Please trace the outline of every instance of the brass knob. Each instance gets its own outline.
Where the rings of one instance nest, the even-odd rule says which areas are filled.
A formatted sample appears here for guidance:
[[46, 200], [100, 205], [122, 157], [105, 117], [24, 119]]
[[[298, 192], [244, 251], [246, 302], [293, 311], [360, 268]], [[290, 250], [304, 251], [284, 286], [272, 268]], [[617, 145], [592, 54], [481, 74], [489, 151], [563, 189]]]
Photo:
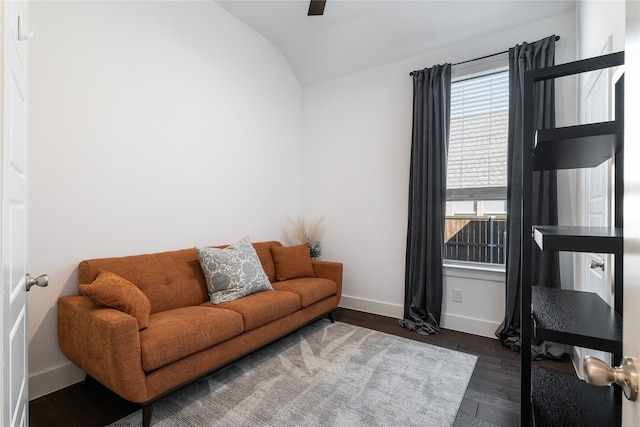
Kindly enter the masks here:
[[637, 359], [624, 356], [622, 365], [617, 367], [612, 367], [597, 358], [585, 356], [583, 365], [584, 375], [587, 383], [596, 386], [607, 386], [614, 383], [620, 386], [623, 390], [626, 398], [631, 401], [636, 401], [638, 393], [638, 372], [637, 368], [639, 366]]

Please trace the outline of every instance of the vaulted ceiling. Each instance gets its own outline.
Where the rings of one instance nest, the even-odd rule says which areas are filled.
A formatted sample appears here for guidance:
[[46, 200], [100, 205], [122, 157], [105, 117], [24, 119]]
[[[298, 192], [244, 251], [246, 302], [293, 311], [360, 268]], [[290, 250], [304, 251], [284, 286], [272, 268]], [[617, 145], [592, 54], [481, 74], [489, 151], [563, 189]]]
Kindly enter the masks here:
[[500, 1], [466, 0], [437, 1], [433, 0], [327, 0], [323, 16], [307, 16], [310, 0], [218, 0], [218, 4], [280, 48], [304, 87], [308, 85], [460, 42], [575, 9], [576, 1], [528, 0], [504, 0]]

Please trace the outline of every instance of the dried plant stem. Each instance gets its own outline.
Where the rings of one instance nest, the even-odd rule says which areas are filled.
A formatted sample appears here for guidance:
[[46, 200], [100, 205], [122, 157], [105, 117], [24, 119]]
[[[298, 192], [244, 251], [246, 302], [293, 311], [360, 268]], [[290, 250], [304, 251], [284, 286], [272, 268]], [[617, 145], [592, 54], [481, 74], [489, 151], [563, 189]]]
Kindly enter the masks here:
[[322, 235], [324, 231], [324, 220], [321, 216], [321, 218], [315, 218], [310, 220], [306, 237], [307, 241], [311, 243], [319, 242]]
[[287, 218], [285, 222], [284, 232], [285, 244], [292, 246], [303, 244], [306, 242], [309, 243], [311, 258], [318, 258], [321, 253], [321, 249], [320, 240], [325, 228], [324, 218], [313, 218], [307, 223], [301, 215], [295, 220]]

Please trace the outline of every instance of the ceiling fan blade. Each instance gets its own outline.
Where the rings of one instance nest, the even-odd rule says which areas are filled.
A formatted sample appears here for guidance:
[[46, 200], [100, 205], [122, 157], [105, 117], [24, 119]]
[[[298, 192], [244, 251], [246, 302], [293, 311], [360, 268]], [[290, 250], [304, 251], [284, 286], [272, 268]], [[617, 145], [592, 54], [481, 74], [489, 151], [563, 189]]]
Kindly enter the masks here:
[[323, 15], [324, 10], [325, 6], [326, 0], [310, 0], [310, 3], [308, 12], [308, 16], [312, 16]]

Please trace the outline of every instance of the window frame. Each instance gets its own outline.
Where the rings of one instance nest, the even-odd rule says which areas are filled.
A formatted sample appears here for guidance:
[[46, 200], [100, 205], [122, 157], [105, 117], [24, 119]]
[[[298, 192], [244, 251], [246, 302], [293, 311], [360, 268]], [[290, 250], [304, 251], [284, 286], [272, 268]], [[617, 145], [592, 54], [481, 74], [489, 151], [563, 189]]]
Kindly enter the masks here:
[[[452, 67], [452, 83], [459, 81], [478, 77], [503, 71], [508, 71], [508, 53], [504, 53], [493, 57], [467, 63]], [[507, 200], [507, 186], [503, 187], [483, 187], [460, 189], [445, 189], [446, 195], [446, 201], [485, 200]], [[452, 260], [443, 258], [443, 267], [446, 269], [460, 269], [469, 271], [503, 273], [506, 271], [506, 258], [504, 264]]]

